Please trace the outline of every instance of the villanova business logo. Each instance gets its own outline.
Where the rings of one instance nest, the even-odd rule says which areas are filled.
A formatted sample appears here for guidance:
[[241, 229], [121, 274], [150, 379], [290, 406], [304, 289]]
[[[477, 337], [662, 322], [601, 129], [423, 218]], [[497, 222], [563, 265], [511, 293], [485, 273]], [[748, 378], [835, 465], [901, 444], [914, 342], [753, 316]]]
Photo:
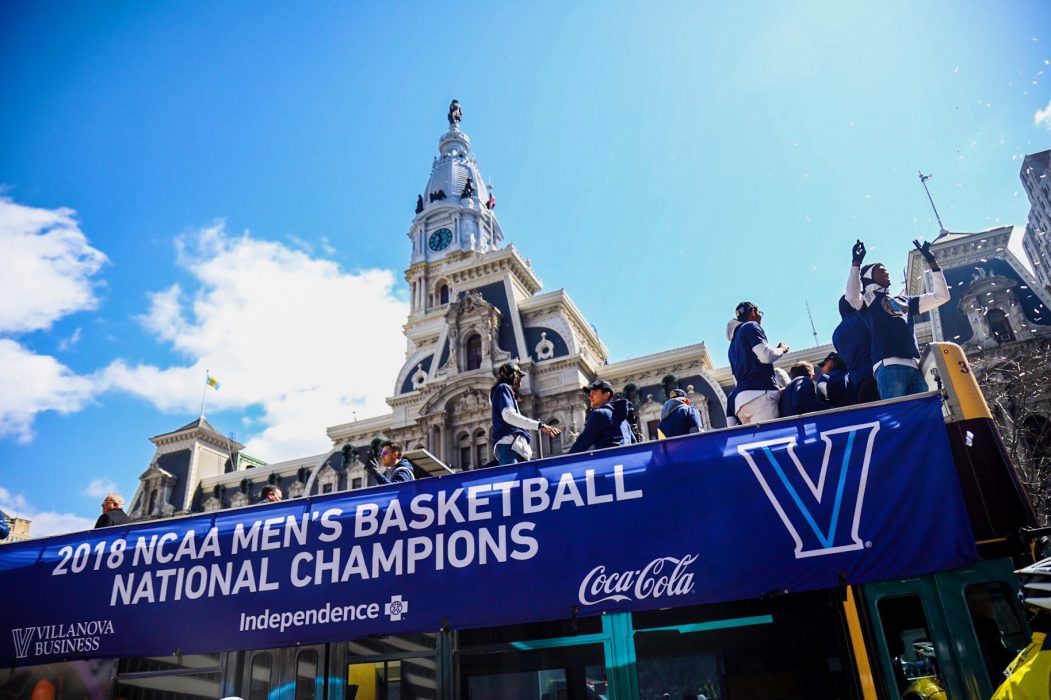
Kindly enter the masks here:
[[880, 427], [878, 421], [824, 431], [819, 434], [825, 446], [823, 460], [815, 481], [812, 469], [802, 463], [796, 453], [796, 437], [779, 438], [740, 445], [737, 450], [746, 460], [795, 543], [795, 558], [802, 558], [858, 550], [866, 547], [858, 533], [874, 439]]
[[28, 654], [29, 646], [34, 636], [36, 628], [32, 627], [26, 628], [16, 628], [11, 630], [15, 647], [16, 658], [25, 658]]

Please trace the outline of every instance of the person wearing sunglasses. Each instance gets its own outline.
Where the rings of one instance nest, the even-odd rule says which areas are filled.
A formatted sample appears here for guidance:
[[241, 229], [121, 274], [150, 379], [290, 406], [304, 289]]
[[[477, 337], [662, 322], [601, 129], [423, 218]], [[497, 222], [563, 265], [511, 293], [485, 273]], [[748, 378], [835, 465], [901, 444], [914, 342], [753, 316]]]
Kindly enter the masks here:
[[410, 461], [402, 457], [402, 445], [391, 441], [382, 442], [379, 456], [381, 464], [384, 468], [383, 472], [377, 471], [373, 473], [381, 483], [397, 483], [415, 480], [414, 467]]

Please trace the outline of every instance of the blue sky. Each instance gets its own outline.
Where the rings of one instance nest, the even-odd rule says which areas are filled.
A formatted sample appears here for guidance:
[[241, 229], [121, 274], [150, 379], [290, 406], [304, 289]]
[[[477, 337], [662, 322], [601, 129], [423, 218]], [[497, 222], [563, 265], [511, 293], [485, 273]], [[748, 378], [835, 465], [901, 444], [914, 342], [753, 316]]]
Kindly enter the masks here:
[[615, 360], [705, 340], [718, 363], [726, 356], [722, 330], [734, 304], [748, 297], [763, 306], [770, 339], [802, 347], [812, 342], [803, 301], [812, 308], [821, 343], [829, 340], [854, 238], [865, 238], [872, 256], [900, 271], [911, 240], [938, 234], [916, 171], [933, 172], [930, 186], [947, 228], [964, 232], [1024, 221], [1029, 207], [1018, 178], [1022, 155], [1051, 147], [1051, 7], [1045, 2], [934, 2], [922, 3], [608, 3], [450, 4], [416, 3], [2, 3], [0, 16], [0, 407], [0, 507], [33, 517], [36, 535], [82, 527], [94, 519], [107, 486], [131, 495], [154, 450], [147, 439], [195, 418], [206, 367], [224, 382], [209, 398], [208, 419], [270, 461], [324, 450], [326, 426], [381, 412], [404, 351], [406, 237], [416, 195], [424, 188], [450, 99], [458, 97], [484, 175], [493, 182], [504, 234], [530, 259], [548, 289], [565, 288], [599, 331]]

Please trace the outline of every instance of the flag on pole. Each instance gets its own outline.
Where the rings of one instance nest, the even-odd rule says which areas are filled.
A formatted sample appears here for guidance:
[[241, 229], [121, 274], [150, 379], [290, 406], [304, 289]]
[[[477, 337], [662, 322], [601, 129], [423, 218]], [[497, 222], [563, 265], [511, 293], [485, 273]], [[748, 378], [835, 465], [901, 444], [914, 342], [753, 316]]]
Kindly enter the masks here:
[[208, 373], [206, 373], [206, 385], [209, 386], [218, 391], [220, 387], [220, 383], [216, 378], [212, 376]]

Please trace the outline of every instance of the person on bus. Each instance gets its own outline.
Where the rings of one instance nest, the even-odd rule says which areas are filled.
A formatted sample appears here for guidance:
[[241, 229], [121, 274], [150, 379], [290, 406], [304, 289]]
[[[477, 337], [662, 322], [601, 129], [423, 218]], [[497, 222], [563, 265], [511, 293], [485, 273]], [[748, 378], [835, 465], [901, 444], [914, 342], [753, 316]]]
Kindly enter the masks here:
[[634, 443], [634, 439], [628, 419], [631, 406], [627, 399], [613, 400], [613, 387], [608, 381], [597, 379], [583, 389], [588, 398], [591, 409], [587, 416], [584, 427], [574, 443], [569, 449], [569, 453], [577, 453], [592, 449], [600, 449]]
[[771, 348], [761, 325], [763, 313], [753, 302], [745, 301], [737, 305], [734, 318], [729, 321], [726, 328], [726, 336], [730, 343], [728, 354], [730, 366], [736, 385], [732, 392], [733, 415], [734, 421], [727, 424], [752, 423], [778, 418], [779, 387], [776, 379], [773, 362], [789, 351], [789, 346], [783, 343]]
[[387, 440], [380, 445], [380, 462], [384, 468], [383, 472], [376, 471], [372, 473], [378, 481], [385, 484], [407, 482], [415, 479], [414, 467], [410, 461], [402, 457], [403, 450], [400, 444]]
[[933, 291], [920, 295], [891, 295], [889, 290], [891, 283], [890, 275], [884, 265], [878, 263], [862, 266], [867, 250], [860, 238], [852, 248], [852, 263], [846, 287], [845, 299], [865, 320], [871, 335], [871, 350], [874, 374], [881, 399], [886, 399], [926, 392], [928, 388], [919, 367], [920, 354], [915, 335], [914, 325], [916, 316], [936, 308], [950, 299], [944, 275], [931, 251], [929, 242], [913, 241], [915, 247], [924, 258], [933, 274]]
[[1051, 695], [1051, 557], [1014, 572], [1021, 577], [1023, 583], [1021, 595], [1026, 608], [1032, 615], [1030, 626], [1032, 632], [1031, 643], [1017, 655], [1004, 672], [1007, 677], [993, 695], [991, 700], [1047, 700]]
[[789, 371], [791, 381], [782, 392], [779, 403], [779, 412], [782, 417], [793, 416], [824, 410], [830, 407], [828, 401], [819, 396], [814, 379], [814, 367], [810, 362], [801, 361], [794, 364]]
[[831, 352], [821, 361], [815, 364], [815, 383], [817, 387], [819, 397], [826, 399], [832, 407], [841, 407], [857, 404], [856, 392], [849, 379], [848, 365], [836, 352]]
[[521, 379], [525, 375], [517, 362], [509, 361], [500, 365], [497, 370], [497, 380], [490, 392], [490, 401], [492, 409], [492, 437], [495, 456], [499, 465], [512, 464], [532, 459], [532, 432], [538, 430], [550, 437], [556, 437], [561, 433], [560, 429], [547, 425], [540, 421], [526, 417], [520, 412], [519, 404]]
[[95, 523], [94, 528], [99, 528], [108, 527], [126, 524], [130, 522], [130, 518], [123, 509], [124, 501], [123, 497], [117, 493], [109, 493], [105, 495], [104, 500], [101, 505], [102, 509], [102, 513]]
[[281, 501], [283, 497], [283, 494], [281, 490], [277, 485], [269, 484], [264, 486], [260, 493], [260, 499], [257, 504], [263, 504], [276, 503]]
[[880, 400], [878, 388], [873, 373], [873, 365], [871, 351], [872, 339], [866, 322], [859, 313], [847, 300], [845, 296], [841, 296], [839, 302], [840, 322], [834, 330], [832, 336], [833, 345], [839, 355], [846, 364], [851, 390], [856, 396], [857, 403], [865, 403]]
[[662, 408], [661, 419], [658, 425], [658, 435], [661, 439], [702, 432], [703, 427], [699, 412], [689, 401], [686, 391], [676, 388], [671, 391], [668, 399]]

